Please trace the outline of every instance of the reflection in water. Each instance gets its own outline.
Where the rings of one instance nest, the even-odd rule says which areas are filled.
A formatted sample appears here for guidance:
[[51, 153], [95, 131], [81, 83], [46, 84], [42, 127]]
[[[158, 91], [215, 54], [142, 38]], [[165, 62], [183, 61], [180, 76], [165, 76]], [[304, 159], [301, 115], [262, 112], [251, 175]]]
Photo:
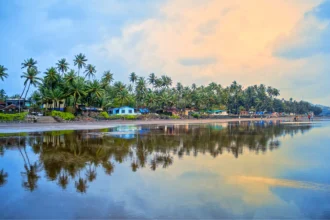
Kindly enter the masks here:
[[[74, 183], [77, 192], [86, 193], [90, 184], [97, 178], [97, 167], [102, 167], [106, 174], [111, 175], [115, 169], [114, 164], [129, 160], [131, 165], [131, 170], [135, 172], [143, 168], [150, 169], [154, 171], [160, 168], [167, 168], [173, 164], [175, 154], [181, 159], [186, 155], [198, 156], [199, 153], [212, 155], [212, 157], [216, 157], [226, 152], [230, 153], [237, 158], [246, 150], [256, 153], [270, 151], [278, 148], [280, 144], [277, 138], [284, 135], [291, 135], [311, 129], [310, 125], [296, 126], [283, 126], [274, 122], [269, 123], [259, 122], [246, 122], [242, 123], [219, 124], [197, 125], [179, 125], [131, 127], [126, 126], [113, 129], [104, 129], [100, 131], [58, 131], [32, 134], [23, 136], [10, 136], [0, 138], [1, 155], [4, 155], [7, 149], [18, 149], [24, 165], [21, 174], [24, 188], [30, 191], [35, 190], [41, 177], [39, 173], [43, 170], [48, 180], [56, 182], [62, 189], [66, 189], [70, 182]], [[0, 176], [0, 185], [5, 185], [8, 174], [1, 169]], [[31, 147], [38, 160], [31, 161], [27, 152], [26, 147]], [[118, 132], [126, 132], [123, 136]]]
[[0, 186], [4, 185], [7, 181], [8, 173], [6, 173], [2, 168], [0, 171]]
[[264, 177], [244, 176], [233, 176], [229, 178], [229, 181], [241, 184], [246, 184], [250, 183], [254, 184], [259, 183], [266, 185], [277, 187], [296, 188], [325, 191], [330, 192], [330, 185], [326, 184], [321, 184], [310, 182], [302, 181], [298, 181], [283, 179], [268, 178]]

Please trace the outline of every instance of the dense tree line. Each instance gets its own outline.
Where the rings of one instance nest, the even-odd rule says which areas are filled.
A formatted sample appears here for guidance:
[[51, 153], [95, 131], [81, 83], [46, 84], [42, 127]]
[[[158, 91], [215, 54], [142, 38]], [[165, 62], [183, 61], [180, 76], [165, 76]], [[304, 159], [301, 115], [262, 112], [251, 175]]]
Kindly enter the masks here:
[[[95, 66], [91, 64], [87, 64], [87, 59], [84, 54], [79, 54], [74, 57], [73, 63], [76, 70], [72, 69], [66, 59], [59, 60], [54, 66], [47, 69], [42, 77], [37, 66], [37, 61], [31, 58], [26, 60], [22, 63], [22, 67], [25, 71], [21, 76], [24, 80], [24, 86], [21, 94], [15, 95], [15, 97], [27, 98], [31, 87], [35, 87], [38, 89], [33, 92], [30, 98], [35, 107], [44, 104], [53, 104], [57, 108], [71, 106], [75, 108], [77, 104], [83, 104], [102, 108], [115, 107], [126, 105], [134, 107], [148, 107], [151, 111], [162, 110], [174, 107], [183, 110], [187, 108], [193, 108], [199, 111], [215, 109], [227, 110], [229, 113], [236, 114], [243, 110], [252, 111], [282, 112], [303, 114], [312, 111], [317, 115], [321, 113], [322, 109], [304, 101], [282, 100], [277, 98], [280, 94], [280, 90], [262, 84], [258, 85], [250, 86], [246, 88], [234, 81], [231, 85], [224, 87], [220, 84], [213, 82], [206, 86], [193, 84], [190, 86], [185, 86], [179, 82], [174, 86], [170, 77], [165, 75], [157, 76], [153, 73], [146, 77], [139, 76], [133, 72], [129, 76], [129, 84], [125, 84], [119, 81], [114, 81], [114, 74], [110, 71], [105, 71], [100, 79], [95, 79], [95, 75], [97, 71]], [[6, 67], [0, 65], [0, 79], [3, 80], [8, 76]], [[2, 89], [0, 92], [0, 99], [6, 98], [5, 93]]]

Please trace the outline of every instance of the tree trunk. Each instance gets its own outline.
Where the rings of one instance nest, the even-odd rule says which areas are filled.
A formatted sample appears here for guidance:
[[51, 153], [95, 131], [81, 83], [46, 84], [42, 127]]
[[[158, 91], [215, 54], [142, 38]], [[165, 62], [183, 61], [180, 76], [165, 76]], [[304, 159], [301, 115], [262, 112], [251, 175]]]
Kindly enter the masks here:
[[20, 99], [21, 99], [23, 95], [26, 88], [26, 84], [24, 87], [24, 89], [20, 97]]
[[31, 83], [29, 83], [29, 85], [25, 95], [25, 99], [24, 97], [25, 100], [28, 93]]

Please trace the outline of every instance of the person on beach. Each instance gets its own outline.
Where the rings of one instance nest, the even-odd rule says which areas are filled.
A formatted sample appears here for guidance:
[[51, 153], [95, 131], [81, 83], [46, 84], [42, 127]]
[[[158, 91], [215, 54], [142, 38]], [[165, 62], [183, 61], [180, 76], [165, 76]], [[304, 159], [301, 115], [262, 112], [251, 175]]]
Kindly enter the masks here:
[[308, 116], [309, 122], [311, 119], [311, 115], [309, 113]]

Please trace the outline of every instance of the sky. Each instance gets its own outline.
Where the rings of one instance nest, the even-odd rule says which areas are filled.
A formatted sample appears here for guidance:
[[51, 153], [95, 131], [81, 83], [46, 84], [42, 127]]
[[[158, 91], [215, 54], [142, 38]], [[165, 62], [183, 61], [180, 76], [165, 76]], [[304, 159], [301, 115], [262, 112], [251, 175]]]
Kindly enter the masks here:
[[88, 62], [96, 66], [98, 78], [106, 70], [113, 72], [115, 79], [128, 83], [129, 74], [133, 72], [145, 77], [152, 72], [159, 76], [165, 74], [172, 77], [174, 83], [181, 81], [185, 86], [194, 83], [198, 85], [207, 84], [213, 81], [227, 87], [234, 79], [245, 87], [262, 83], [279, 89], [283, 98], [309, 101], [316, 104], [330, 105], [330, 0], [208, 0], [97, 0], [93, 1], [85, 0], [26, 0], [0, 0], [0, 24], [1, 28], [0, 41], [0, 64], [8, 68], [9, 77], [0, 86], [10, 95], [20, 93], [23, 87], [21, 63], [26, 59], [32, 57], [38, 61], [38, 67], [41, 72], [54, 65], [61, 58], [66, 58], [73, 69], [73, 56], [81, 52], [86, 55]]

